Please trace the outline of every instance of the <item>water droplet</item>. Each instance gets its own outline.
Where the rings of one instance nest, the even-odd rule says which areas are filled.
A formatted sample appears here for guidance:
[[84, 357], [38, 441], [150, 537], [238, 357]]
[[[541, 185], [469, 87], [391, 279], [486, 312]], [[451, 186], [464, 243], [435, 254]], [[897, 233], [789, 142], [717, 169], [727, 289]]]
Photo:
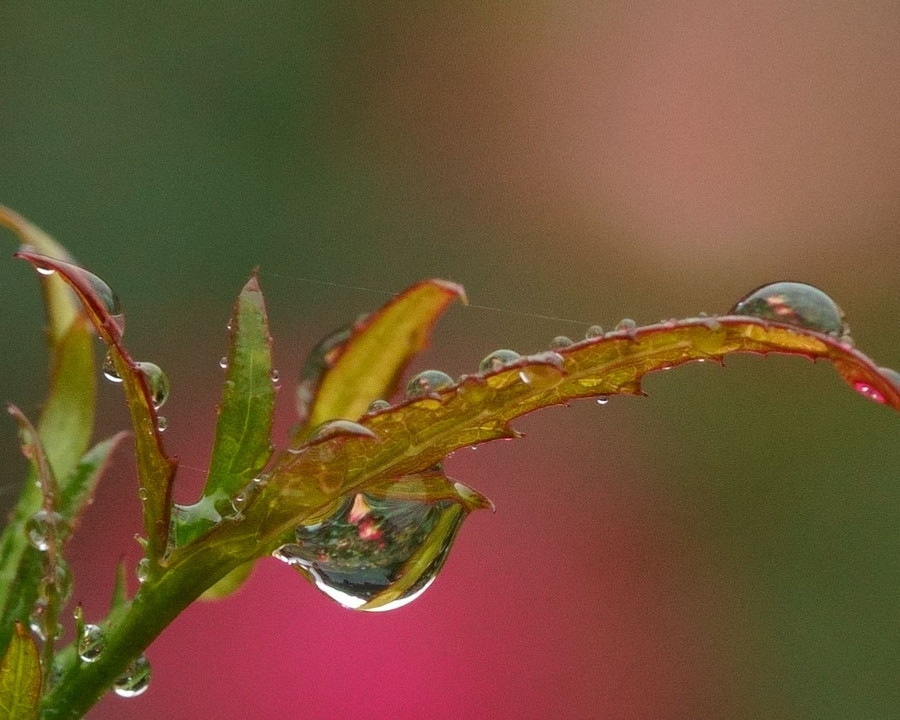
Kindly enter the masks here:
[[136, 567], [136, 577], [140, 583], [144, 583], [149, 577], [150, 567], [150, 563], [149, 559], [145, 557], [139, 561]]
[[278, 384], [280, 380], [280, 372], [276, 369], [272, 369], [270, 373], [270, 381], [274, 384]]
[[435, 370], [425, 370], [411, 378], [406, 389], [406, 394], [408, 398], [416, 397], [438, 392], [439, 391], [453, 386], [454, 382], [452, 378], [447, 374], [441, 371]]
[[154, 409], [158, 410], [164, 405], [169, 396], [170, 388], [168, 377], [158, 365], [150, 362], [137, 362], [135, 364], [138, 370], [144, 374], [151, 394], [151, 399]]
[[138, 696], [147, 690], [151, 679], [151, 666], [145, 655], [141, 655], [132, 662], [121, 676], [114, 681], [113, 688], [114, 692], [121, 697], [129, 698]]
[[322, 424], [315, 429], [311, 435], [309, 441], [311, 443], [323, 441], [334, 437], [343, 436], [357, 436], [378, 439], [373, 431], [366, 427], [356, 422], [345, 420], [333, 420]]
[[371, 403], [368, 408], [368, 413], [375, 413], [389, 408], [391, 404], [387, 401], [382, 399], [377, 399]]
[[48, 551], [53, 537], [58, 531], [63, 520], [62, 516], [58, 513], [41, 509], [29, 518], [26, 522], [25, 528], [29, 542], [32, 546], [41, 551]]
[[477, 370], [481, 374], [499, 370], [508, 365], [517, 361], [521, 358], [520, 354], [512, 350], [506, 349], [499, 349], [486, 356], [480, 363]]
[[148, 491], [146, 487], [140, 487], [138, 493], [139, 497], [142, 501], [146, 501], [149, 495]]
[[882, 393], [865, 381], [857, 381], [852, 384], [854, 389], [865, 397], [881, 404], [885, 404], [886, 400]]
[[103, 363], [102, 370], [103, 374], [108, 381], [115, 383], [121, 383], [122, 379], [118, 373], [111, 352], [107, 352]]
[[30, 629], [38, 639], [42, 641], [46, 639], [46, 614], [49, 603], [46, 597], [38, 597], [29, 615], [28, 621]]
[[849, 330], [845, 322], [843, 313], [836, 303], [826, 293], [811, 285], [794, 282], [778, 282], [762, 286], [752, 291], [739, 300], [728, 314], [749, 316], [775, 321], [808, 329], [827, 334], [837, 338], [849, 335]]
[[79, 658], [84, 662], [89, 663], [95, 662], [105, 650], [106, 644], [105, 632], [101, 626], [90, 624], [85, 624], [83, 631], [77, 642], [77, 650]]
[[40, 275], [45, 276], [52, 276], [57, 271], [53, 268], [41, 265], [36, 265], [35, 268]]
[[609, 401], [609, 397], [604, 395], [600, 395], [596, 399], [597, 404], [602, 405], [606, 405]]
[[37, 588], [38, 596], [49, 598], [52, 593], [61, 604], [65, 604], [71, 596], [72, 590], [73, 576], [68, 564], [62, 557], [57, 556], [52, 573], [40, 581]]
[[381, 611], [399, 608], [419, 596], [434, 580], [444, 561], [465, 513], [457, 503], [449, 500], [426, 501], [410, 498], [409, 492], [395, 498], [385, 494], [358, 493], [344, 500], [330, 518], [311, 526], [299, 526], [296, 531], [296, 543], [283, 546], [274, 553], [275, 557], [293, 565], [320, 590], [345, 607], [358, 608], [377, 598], [403, 580], [405, 584], [394, 599], [370, 609]]
[[637, 325], [633, 319], [629, 318], [623, 318], [616, 326], [615, 330], [621, 332], [625, 332], [631, 334], [636, 329]]
[[561, 335], [553, 338], [550, 344], [551, 349], [556, 350], [567, 348], [573, 344], [573, 342], [570, 338], [566, 336]]
[[591, 339], [601, 337], [604, 335], [604, 331], [602, 327], [598, 325], [593, 325], [588, 328], [585, 334], [585, 339]]
[[520, 380], [525, 384], [529, 384], [531, 383], [531, 379], [525, 370], [520, 370], [519, 375]]
[[222, 356], [219, 361], [219, 367], [224, 370], [228, 368], [229, 364], [227, 356]]
[[163, 416], [157, 416], [157, 431], [161, 433], [165, 431], [168, 427], [168, 423], [167, 419]]
[[236, 513], [240, 513], [246, 505], [248, 498], [248, 494], [242, 491], [236, 494], [232, 499], [232, 507]]
[[226, 326], [226, 330], [230, 332], [233, 328], [233, 325], [231, 321], [229, 321]]

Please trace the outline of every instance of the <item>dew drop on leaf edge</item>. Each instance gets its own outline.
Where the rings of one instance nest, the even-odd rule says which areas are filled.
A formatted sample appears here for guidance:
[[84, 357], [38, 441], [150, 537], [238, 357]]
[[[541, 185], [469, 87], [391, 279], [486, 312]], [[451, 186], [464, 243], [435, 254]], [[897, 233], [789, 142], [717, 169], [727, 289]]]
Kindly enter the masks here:
[[158, 410], [163, 406], [169, 397], [170, 389], [169, 381], [167, 376], [159, 366], [151, 362], [136, 362], [136, 366], [145, 376], [151, 395], [151, 399], [154, 409]]
[[729, 314], [755, 317], [796, 326], [830, 335], [836, 338], [849, 337], [849, 330], [845, 322], [843, 313], [833, 299], [820, 289], [808, 284], [796, 282], [777, 282], [758, 287], [739, 300], [730, 310]]
[[438, 370], [425, 370], [412, 377], [407, 385], [406, 394], [409, 398], [422, 396], [442, 390], [453, 386], [454, 381], [448, 374]]
[[481, 374], [499, 370], [506, 366], [519, 360], [521, 356], [518, 352], [507, 349], [499, 349], [492, 352], [482, 359], [478, 367], [478, 372]]
[[118, 383], [122, 383], [122, 379], [117, 370], [111, 352], [107, 352], [103, 362], [102, 371], [104, 376], [109, 382]]
[[151, 667], [149, 662], [144, 655], [139, 655], [128, 667], [123, 674], [116, 679], [113, 685], [113, 689], [116, 694], [121, 697], [126, 698], [136, 697], [146, 691], [149, 685], [151, 678]]
[[326, 422], [316, 427], [312, 433], [309, 440], [310, 443], [318, 442], [341, 436], [356, 436], [372, 438], [376, 437], [372, 430], [356, 422], [341, 419]]

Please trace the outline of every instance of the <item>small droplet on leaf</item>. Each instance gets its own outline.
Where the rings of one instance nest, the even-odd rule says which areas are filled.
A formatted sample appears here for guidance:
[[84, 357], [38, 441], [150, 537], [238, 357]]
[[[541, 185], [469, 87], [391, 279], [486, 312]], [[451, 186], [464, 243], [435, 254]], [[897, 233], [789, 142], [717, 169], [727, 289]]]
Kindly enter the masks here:
[[368, 409], [368, 413], [375, 413], [389, 408], [391, 404], [387, 401], [382, 399], [376, 399], [369, 405]]
[[135, 364], [138, 370], [143, 373], [150, 391], [151, 399], [154, 409], [158, 410], [163, 406], [169, 397], [170, 387], [168, 378], [162, 369], [157, 365], [151, 362], [136, 362]]
[[161, 433], [165, 431], [168, 427], [168, 423], [167, 419], [163, 416], [157, 416], [157, 431]]
[[58, 531], [63, 520], [62, 516], [57, 512], [40, 509], [26, 521], [25, 530], [30, 544], [38, 550], [44, 552], [49, 549], [52, 539]]
[[57, 271], [53, 268], [41, 265], [35, 265], [35, 268], [38, 273], [43, 276], [52, 276]]
[[629, 318], [622, 318], [616, 326], [615, 330], [619, 332], [625, 332], [630, 334], [637, 328], [637, 323], [633, 319]]
[[128, 667], [123, 674], [116, 679], [113, 685], [114, 692], [121, 697], [128, 698], [135, 697], [146, 691], [149, 685], [151, 678], [151, 667], [149, 662], [144, 655], [140, 655]]
[[498, 349], [483, 358], [478, 367], [478, 372], [482, 374], [499, 370], [508, 365], [517, 361], [521, 358], [520, 354], [512, 350], [506, 349]]
[[566, 336], [561, 335], [553, 338], [550, 344], [551, 349], [556, 350], [567, 348], [573, 344], [573, 342], [570, 338]]
[[104, 629], [100, 626], [86, 623], [80, 636], [77, 641], [77, 650], [79, 658], [84, 662], [91, 663], [99, 659], [106, 647], [106, 637]]
[[593, 325], [588, 328], [585, 334], [585, 339], [590, 339], [602, 337], [604, 334], [604, 330], [601, 326], [597, 325]]
[[280, 380], [280, 372], [276, 369], [272, 369], [270, 373], [270, 380], [273, 384], [277, 385]]
[[107, 352], [103, 362], [102, 371], [105, 378], [109, 381], [115, 383], [121, 383], [122, 379], [118, 372], [111, 352]]
[[438, 370], [425, 370], [412, 377], [407, 385], [406, 392], [407, 397], [412, 398], [434, 393], [453, 386], [454, 382], [452, 378], [447, 374]]
[[747, 294], [734, 305], [728, 314], [750, 316], [783, 323], [827, 334], [836, 338], [849, 337], [849, 329], [844, 320], [843, 312], [830, 296], [812, 285], [795, 282], [777, 282], [759, 287]]
[[72, 590], [73, 576], [68, 564], [61, 556], [57, 556], [52, 573], [40, 581], [37, 589], [39, 597], [44, 597], [48, 598], [53, 594], [61, 604], [65, 604], [71, 596]]
[[140, 583], [144, 583], [149, 577], [150, 563], [149, 559], [145, 557], [139, 561], [136, 567], [136, 577]]
[[224, 370], [228, 368], [229, 364], [227, 356], [222, 356], [219, 361], [219, 367]]
[[608, 404], [609, 400], [609, 396], [601, 395], [596, 398], [596, 402], [600, 405], [604, 405]]
[[32, 633], [40, 640], [46, 640], [46, 616], [49, 603], [47, 597], [38, 597], [29, 615], [28, 620], [29, 627]]
[[322, 424], [315, 429], [310, 437], [309, 442], [314, 443], [341, 436], [356, 436], [377, 439], [377, 437], [372, 430], [358, 423], [347, 420], [333, 420]]

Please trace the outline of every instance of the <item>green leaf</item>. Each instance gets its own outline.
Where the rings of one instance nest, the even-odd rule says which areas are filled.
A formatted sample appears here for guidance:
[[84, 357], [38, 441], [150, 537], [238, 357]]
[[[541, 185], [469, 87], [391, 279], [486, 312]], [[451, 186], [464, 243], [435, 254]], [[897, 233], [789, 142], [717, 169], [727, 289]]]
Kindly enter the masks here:
[[255, 562], [250, 562], [236, 568], [223, 578], [206, 590], [200, 597], [201, 600], [210, 601], [222, 599], [232, 594], [238, 590], [249, 577], [252, 572]]
[[128, 353], [122, 342], [121, 311], [118, 307], [118, 299], [102, 279], [75, 265], [27, 251], [19, 251], [15, 256], [26, 260], [39, 269], [52, 270], [74, 290], [93, 324], [108, 347], [117, 373], [122, 381], [134, 431], [134, 438], [139, 480], [143, 502], [144, 525], [148, 540], [147, 553], [151, 563], [151, 571], [166, 552], [171, 508], [171, 494], [176, 462], [165, 453], [158, 427], [158, 417], [153, 401], [153, 394], [146, 375]]
[[413, 356], [426, 347], [431, 328], [450, 303], [458, 299], [466, 302], [464, 290], [461, 286], [442, 280], [426, 280], [411, 287], [397, 296], [379, 310], [354, 324], [351, 328], [340, 330], [317, 345], [304, 366], [298, 391], [298, 406], [302, 422], [292, 439], [295, 443], [307, 439], [317, 426], [331, 419], [356, 419], [363, 415], [372, 401], [392, 396], [404, 370]]
[[41, 669], [38, 657], [38, 651], [34, 641], [21, 623], [16, 622], [13, 636], [0, 665], [0, 714], [6, 720], [34, 720], [38, 717], [41, 682]]
[[53, 349], [49, 393], [38, 424], [38, 430], [53, 471], [63, 486], [88, 448], [93, 431], [96, 388], [96, 374], [94, 364], [93, 340], [85, 320], [79, 316], [70, 326]]
[[275, 390], [272, 379], [271, 343], [264, 300], [255, 272], [241, 292], [233, 308], [230, 324], [231, 334], [224, 392], [219, 411], [210, 466], [203, 495], [215, 498], [218, 512], [224, 512], [231, 502], [231, 497], [240, 491], [264, 468], [272, 453], [270, 439], [275, 399]]
[[[75, 319], [81, 315], [80, 307], [71, 290], [61, 278], [52, 276], [41, 276], [41, 284], [47, 312], [49, 328], [48, 336], [51, 347], [59, 343]], [[0, 206], [0, 226], [4, 226], [17, 234], [24, 248], [32, 248], [42, 255], [71, 263], [76, 262], [65, 249], [44, 232], [7, 207]]]
[[97, 483], [105, 471], [112, 453], [121, 442], [129, 434], [124, 431], [98, 443], [85, 454], [62, 487], [58, 511], [60, 512], [70, 528], [74, 529], [82, 513], [93, 497]]
[[262, 517], [273, 538], [300, 520], [316, 516], [332, 506], [334, 499], [365, 488], [381, 480], [417, 473], [439, 462], [453, 450], [491, 440], [518, 436], [509, 421], [534, 410], [580, 398], [621, 394], [642, 395], [641, 379], [646, 373], [697, 360], [720, 361], [730, 353], [781, 353], [830, 360], [843, 378], [861, 394], [900, 410], [900, 376], [882, 368], [838, 339], [806, 329], [744, 317], [728, 316], [715, 319], [691, 319], [617, 332], [584, 341], [561, 350], [526, 357], [491, 372], [464, 377], [456, 385], [431, 394], [405, 400], [397, 406], [363, 416], [359, 422], [360, 430], [375, 434], [376, 441], [360, 432], [334, 435], [296, 447], [280, 456], [259, 501], [246, 514]]

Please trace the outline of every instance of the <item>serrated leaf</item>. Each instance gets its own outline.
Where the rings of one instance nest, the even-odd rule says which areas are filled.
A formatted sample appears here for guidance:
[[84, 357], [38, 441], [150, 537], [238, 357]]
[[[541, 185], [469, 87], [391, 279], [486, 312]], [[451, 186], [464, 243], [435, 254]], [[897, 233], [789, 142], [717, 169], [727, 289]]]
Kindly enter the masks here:
[[158, 418], [146, 375], [128, 353], [122, 341], [122, 330], [119, 318], [111, 313], [110, 305], [118, 301], [107, 284], [95, 275], [77, 266], [28, 251], [19, 251], [15, 256], [26, 260], [39, 269], [52, 270], [73, 289], [101, 337], [108, 346], [118, 374], [121, 379], [134, 430], [135, 451], [143, 504], [144, 525], [148, 540], [147, 553], [151, 562], [161, 559], [166, 551], [171, 507], [171, 494], [176, 462], [166, 455], [158, 429]]
[[230, 504], [231, 497], [247, 485], [266, 465], [272, 452], [270, 439], [275, 399], [275, 390], [272, 379], [271, 341], [264, 299], [255, 272], [242, 290], [233, 308], [230, 325], [231, 331], [225, 386], [219, 411], [211, 460], [203, 495], [215, 499], [220, 512], [223, 504]]
[[0, 716], [7, 720], [34, 720], [38, 717], [41, 685], [41, 670], [36, 644], [22, 623], [16, 622], [12, 638], [0, 664]]
[[835, 338], [806, 329], [734, 315], [715, 319], [690, 319], [619, 332], [584, 341], [564, 349], [528, 357], [484, 375], [467, 376], [451, 387], [363, 417], [358, 423], [377, 437], [378, 442], [358, 434], [338, 436], [296, 447], [278, 457], [261, 508], [256, 508], [279, 533], [300, 517], [313, 516], [342, 496], [381, 480], [416, 473], [440, 461], [454, 450], [486, 441], [517, 436], [509, 421], [534, 410], [580, 398], [621, 394], [642, 395], [641, 380], [646, 373], [697, 360], [720, 361], [730, 353], [781, 353], [831, 361], [842, 377], [861, 394], [900, 410], [900, 388], [891, 374], [858, 351]]
[[302, 423], [294, 435], [294, 442], [305, 440], [317, 426], [329, 420], [340, 418], [354, 420], [364, 414], [372, 400], [391, 397], [399, 379], [411, 359], [426, 346], [431, 328], [450, 303], [458, 299], [465, 302], [465, 293], [461, 286], [442, 280], [426, 280], [407, 289], [373, 314], [358, 321], [350, 329], [338, 331], [317, 346], [304, 366], [298, 391], [298, 406]]

